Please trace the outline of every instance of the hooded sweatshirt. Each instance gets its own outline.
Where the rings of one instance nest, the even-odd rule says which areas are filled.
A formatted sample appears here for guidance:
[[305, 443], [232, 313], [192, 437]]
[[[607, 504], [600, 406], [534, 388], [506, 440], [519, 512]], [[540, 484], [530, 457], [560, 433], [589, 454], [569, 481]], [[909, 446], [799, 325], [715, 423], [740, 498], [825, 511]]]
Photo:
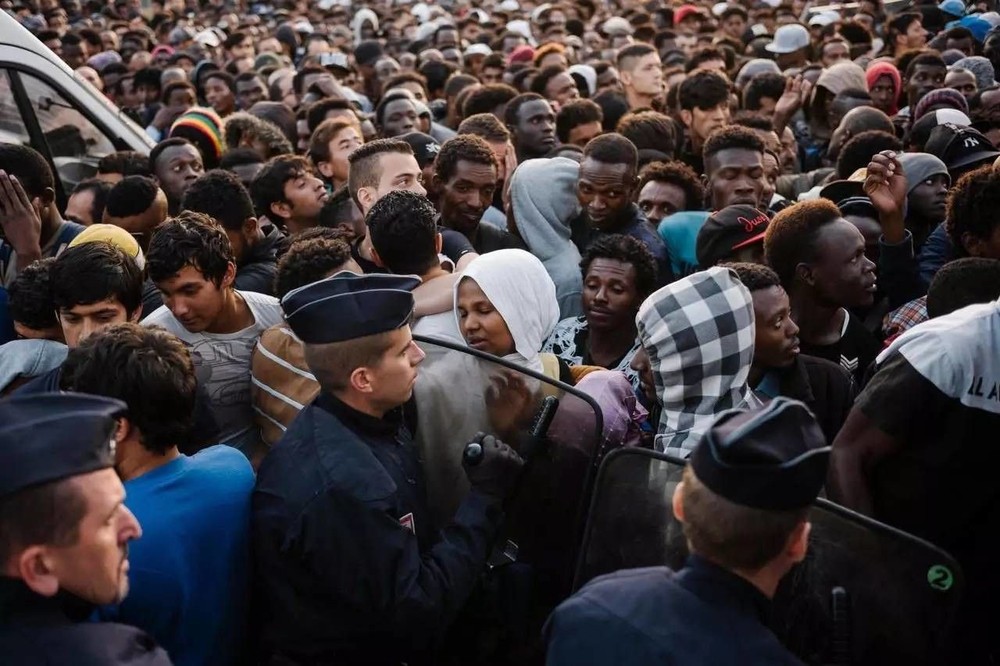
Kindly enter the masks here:
[[672, 283], [653, 293], [641, 306], [636, 321], [640, 339], [649, 356], [658, 400], [662, 406], [654, 447], [659, 451], [687, 458], [720, 412], [730, 409], [759, 405], [747, 383], [754, 347], [754, 319], [751, 295], [731, 269], [714, 267]]
[[892, 63], [884, 61], [878, 61], [871, 63], [865, 73], [866, 89], [870, 91], [882, 76], [889, 76], [892, 81], [895, 93], [891, 107], [887, 112], [888, 115], [895, 115], [898, 111], [898, 105], [902, 90], [902, 85], [900, 72]]
[[519, 165], [511, 178], [510, 199], [518, 232], [532, 254], [539, 259], [555, 285], [561, 320], [582, 315], [582, 278], [580, 266], [581, 255], [571, 240], [570, 221], [580, 213], [578, 200], [574, 195], [580, 164], [567, 158], [558, 158], [528, 160]]

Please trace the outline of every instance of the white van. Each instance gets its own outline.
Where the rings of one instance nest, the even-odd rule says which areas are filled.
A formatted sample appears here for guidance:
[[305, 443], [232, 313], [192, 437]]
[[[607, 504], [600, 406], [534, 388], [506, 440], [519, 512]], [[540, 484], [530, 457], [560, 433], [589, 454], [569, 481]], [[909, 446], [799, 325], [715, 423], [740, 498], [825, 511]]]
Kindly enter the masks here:
[[0, 11], [0, 142], [29, 145], [39, 151], [50, 163], [56, 176], [57, 199], [61, 208], [75, 184], [96, 174], [97, 163], [100, 158], [118, 150], [132, 150], [147, 154], [155, 144], [140, 128], [89, 83], [77, 75], [34, 36], [5, 11]]

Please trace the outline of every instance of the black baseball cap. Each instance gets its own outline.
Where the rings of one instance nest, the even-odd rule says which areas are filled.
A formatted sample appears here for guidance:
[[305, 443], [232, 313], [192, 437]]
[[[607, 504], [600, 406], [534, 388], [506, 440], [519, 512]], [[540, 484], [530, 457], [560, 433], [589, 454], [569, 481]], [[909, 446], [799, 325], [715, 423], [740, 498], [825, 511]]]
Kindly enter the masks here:
[[414, 154], [420, 168], [423, 169], [428, 165], [434, 162], [440, 150], [441, 144], [435, 139], [429, 135], [419, 132], [411, 132], [397, 138], [408, 143], [413, 148]]
[[954, 174], [955, 170], [966, 171], [983, 163], [994, 161], [1000, 154], [983, 134], [970, 127], [963, 127], [950, 123], [945, 123], [933, 129], [923, 151], [937, 156], [944, 162], [955, 181]]
[[698, 234], [696, 242], [696, 255], [700, 268], [705, 269], [731, 258], [732, 252], [741, 248], [757, 243], [763, 243], [765, 232], [770, 221], [766, 214], [749, 205], [733, 205], [712, 213], [707, 219]]

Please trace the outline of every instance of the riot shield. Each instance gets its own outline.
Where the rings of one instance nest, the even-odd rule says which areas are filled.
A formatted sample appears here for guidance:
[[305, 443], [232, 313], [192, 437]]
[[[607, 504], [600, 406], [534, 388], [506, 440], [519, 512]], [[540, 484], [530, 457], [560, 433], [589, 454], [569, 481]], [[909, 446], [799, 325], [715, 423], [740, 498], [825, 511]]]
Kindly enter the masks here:
[[[949, 642], [964, 584], [960, 567], [950, 555], [925, 541], [819, 498], [810, 513], [812, 528], [808, 558], [785, 577], [774, 600], [772, 628], [785, 645], [807, 663], [866, 665], [947, 663]], [[671, 501], [685, 464], [682, 460], [647, 450], [626, 449], [610, 453], [603, 461], [596, 480], [577, 571], [576, 588], [599, 575], [624, 568], [663, 565], [676, 569], [682, 567], [688, 551], [681, 527], [672, 514]]]
[[[592, 398], [563, 383], [480, 352], [422, 336], [414, 338], [427, 355], [414, 388], [417, 440], [424, 468], [430, 510], [437, 527], [446, 524], [470, 489], [461, 462], [464, 448], [478, 432], [493, 434], [526, 456], [526, 466], [518, 489], [506, 505], [506, 518], [493, 563], [497, 569], [488, 577], [494, 599], [480, 605], [482, 614], [494, 616], [476, 621], [481, 625], [496, 622], [515, 629], [507, 632], [505, 642], [536, 643], [546, 615], [570, 593], [589, 491], [595, 476], [603, 428], [600, 408]], [[532, 435], [533, 425], [545, 399], [553, 397], [557, 400], [551, 422], [542, 438]], [[478, 663], [512, 663], [524, 657], [495, 660], [479, 652], [474, 660]], [[497, 614], [496, 604], [507, 606]]]

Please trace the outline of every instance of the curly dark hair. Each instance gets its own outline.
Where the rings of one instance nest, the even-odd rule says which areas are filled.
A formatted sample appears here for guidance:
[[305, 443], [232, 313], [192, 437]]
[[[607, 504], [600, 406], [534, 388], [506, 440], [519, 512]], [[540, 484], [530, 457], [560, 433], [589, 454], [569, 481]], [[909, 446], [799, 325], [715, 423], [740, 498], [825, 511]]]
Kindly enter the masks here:
[[495, 108], [506, 105], [519, 96], [516, 89], [506, 84], [489, 84], [472, 90], [464, 100], [461, 110], [462, 117], [466, 118], [481, 113], [491, 113]]
[[591, 264], [595, 259], [609, 259], [632, 265], [636, 272], [636, 289], [642, 298], [650, 294], [656, 289], [657, 281], [657, 271], [656, 260], [644, 243], [630, 236], [619, 234], [607, 234], [596, 239], [588, 246], [583, 254], [580, 264], [582, 274], [585, 279]]
[[365, 218], [373, 248], [386, 267], [394, 274], [423, 274], [437, 262], [436, 240], [438, 232], [435, 221], [436, 210], [426, 197], [407, 191], [394, 191], [387, 194], [375, 203]]
[[53, 190], [55, 186], [53, 174], [49, 164], [41, 154], [29, 146], [7, 143], [0, 143], [0, 168], [9, 175], [15, 176], [21, 184], [29, 198], [43, 197], [47, 190]]
[[578, 126], [593, 122], [603, 123], [603, 113], [600, 106], [588, 99], [573, 100], [562, 106], [556, 116], [556, 134], [562, 144], [568, 142], [571, 131]]
[[325, 120], [327, 120], [327, 115], [330, 111], [339, 110], [349, 110], [354, 117], [354, 122], [358, 123], [356, 112], [351, 102], [345, 99], [339, 98], [324, 98], [310, 105], [306, 114], [308, 127], [311, 134]]
[[393, 76], [386, 81], [382, 90], [383, 94], [396, 88], [402, 87], [402, 84], [409, 83], [416, 83], [421, 86], [426, 97], [429, 99], [427, 81], [426, 77], [417, 72], [410, 71], [408, 72], [401, 72]]
[[193, 266], [207, 279], [220, 286], [230, 264], [235, 262], [232, 248], [228, 237], [220, 225], [207, 215], [189, 210], [168, 219], [153, 231], [147, 254], [147, 267], [150, 278], [155, 282], [167, 280], [178, 273], [186, 266]]
[[56, 258], [45, 258], [33, 262], [22, 270], [8, 288], [8, 307], [11, 319], [31, 329], [40, 330], [59, 326], [56, 316], [51, 284], [51, 268]]
[[126, 217], [140, 214], [148, 210], [155, 200], [159, 191], [159, 187], [154, 179], [144, 176], [127, 176], [113, 186], [106, 199], [105, 210], [108, 215], [115, 217]]
[[730, 83], [721, 75], [713, 71], [700, 71], [692, 74], [683, 80], [680, 85], [678, 95], [678, 105], [680, 109], [690, 111], [696, 108], [703, 110], [711, 109], [729, 101], [731, 89]]
[[312, 172], [312, 167], [306, 158], [295, 155], [281, 155], [266, 162], [252, 182], [250, 191], [256, 211], [259, 216], [273, 216], [271, 206], [276, 203], [285, 202], [284, 188], [286, 183], [305, 174]]
[[781, 285], [781, 281], [777, 273], [771, 268], [762, 264], [746, 262], [731, 262], [718, 265], [733, 270], [737, 275], [740, 281], [751, 293]]
[[795, 278], [795, 268], [800, 263], [813, 261], [815, 257], [814, 245], [821, 229], [841, 217], [841, 212], [834, 203], [824, 198], [796, 203], [780, 211], [770, 223], [765, 233], [764, 244], [765, 262], [776, 272], [785, 288], [789, 289]]
[[152, 160], [147, 156], [135, 151], [118, 151], [102, 157], [97, 163], [97, 174], [120, 174], [124, 177], [132, 175], [153, 176]]
[[441, 181], [446, 182], [454, 176], [458, 161], [462, 160], [472, 163], [492, 166], [498, 169], [498, 164], [496, 158], [488, 144], [479, 136], [467, 134], [465, 135], [458, 135], [442, 144], [435, 163], [435, 174]]
[[736, 125], [729, 125], [713, 133], [706, 141], [703, 147], [703, 159], [706, 163], [710, 157], [724, 150], [737, 148], [763, 153], [765, 148], [762, 140], [754, 131], [748, 128]]
[[49, 271], [54, 306], [59, 311], [68, 310], [78, 305], [87, 305], [111, 299], [120, 302], [130, 317], [142, 306], [143, 278], [142, 271], [134, 259], [116, 246], [105, 242], [89, 242], [65, 249], [59, 256]]
[[562, 73], [568, 71], [560, 65], [550, 65], [541, 70], [532, 80], [530, 87], [531, 92], [545, 96], [546, 92], [546, 88], [550, 80]]
[[340, 270], [352, 258], [350, 246], [344, 241], [344, 231], [318, 227], [307, 230], [295, 237], [289, 248], [279, 261], [274, 285], [275, 295], [279, 300], [292, 290], [322, 279]]
[[226, 120], [224, 127], [224, 138], [228, 151], [239, 147], [249, 140], [263, 145], [266, 154], [260, 156], [266, 160], [278, 155], [289, 154], [293, 152], [292, 146], [278, 127], [270, 122], [245, 112], [237, 112], [230, 115]]
[[761, 100], [766, 97], [776, 102], [783, 95], [786, 83], [783, 75], [770, 72], [764, 72], [753, 76], [743, 90], [743, 108], [748, 111], [760, 111], [762, 107]]
[[188, 210], [208, 215], [222, 225], [224, 229], [237, 231], [242, 229], [247, 219], [254, 217], [254, 208], [249, 194], [238, 177], [232, 172], [216, 169], [208, 172], [194, 181], [186, 191], [182, 199], [180, 211]]
[[847, 179], [856, 171], [867, 166], [872, 156], [886, 150], [900, 152], [903, 148], [902, 142], [892, 134], [879, 130], [870, 130], [856, 134], [842, 147], [836, 163], [836, 174], [839, 179]]
[[700, 207], [704, 199], [704, 187], [700, 178], [691, 167], [684, 163], [677, 161], [653, 162], [643, 167], [639, 174], [639, 180], [637, 192], [641, 192], [642, 188], [651, 181], [668, 183], [679, 187], [684, 193], [688, 208]]
[[181, 340], [161, 328], [128, 323], [111, 326], [83, 340], [78, 347], [70, 351], [62, 367], [61, 389], [119, 399], [128, 405], [128, 421], [138, 430], [141, 445], [154, 454], [163, 455], [173, 447], [187, 441], [193, 433], [197, 383], [190, 352]]
[[732, 119], [733, 124], [753, 129], [767, 132], [774, 131], [773, 121], [764, 115], [750, 111], [741, 111], [734, 115]]
[[978, 240], [985, 241], [991, 238], [1000, 221], [1000, 216], [995, 215], [1000, 208], [1000, 171], [994, 171], [991, 165], [987, 164], [963, 175], [949, 193], [946, 220], [946, 229], [958, 255], [970, 256], [968, 242]]
[[704, 47], [695, 51], [687, 61], [685, 67], [685, 71], [689, 73], [699, 68], [703, 63], [715, 60], [721, 60], [725, 63], [727, 59], [723, 51], [715, 47]]
[[669, 155], [674, 154], [677, 142], [674, 122], [667, 115], [654, 111], [643, 111], [645, 112], [627, 114], [618, 123], [616, 131], [634, 144], [638, 150], [651, 149], [657, 150]]
[[624, 96], [619, 93], [612, 90], [606, 90], [594, 96], [592, 100], [601, 107], [603, 117], [602, 124], [603, 130], [607, 132], [614, 131], [620, 119], [626, 115], [629, 111], [628, 103]]

